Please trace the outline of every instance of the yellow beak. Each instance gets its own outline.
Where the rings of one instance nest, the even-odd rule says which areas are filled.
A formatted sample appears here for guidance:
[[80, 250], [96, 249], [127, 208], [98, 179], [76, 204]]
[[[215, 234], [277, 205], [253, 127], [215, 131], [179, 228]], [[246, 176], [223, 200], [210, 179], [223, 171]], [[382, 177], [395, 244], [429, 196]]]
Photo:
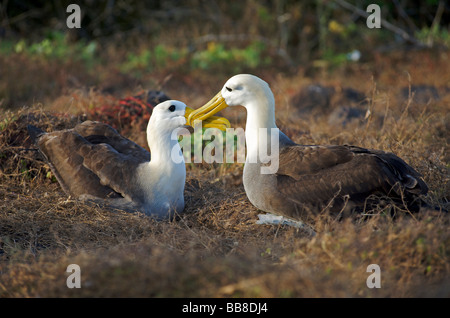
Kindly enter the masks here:
[[225, 101], [220, 92], [203, 106], [195, 110], [190, 110], [188, 114], [188, 108], [186, 108], [186, 112], [187, 124], [192, 126], [196, 120], [200, 120], [205, 121], [202, 127], [215, 127], [224, 130], [230, 127], [230, 123], [227, 119], [222, 117], [214, 116], [213, 115], [220, 111], [224, 109], [228, 106]]
[[231, 125], [227, 118], [216, 116], [212, 116], [212, 114], [211, 114], [206, 117], [204, 116], [203, 115], [201, 119], [193, 118], [191, 120], [191, 115], [196, 112], [198, 111], [198, 109], [196, 110], [186, 107], [185, 113], [185, 117], [187, 121], [186, 124], [187, 125], [194, 127], [198, 120], [202, 120], [202, 127], [205, 128], [217, 128], [223, 131], [226, 131], [226, 129], [231, 127]]

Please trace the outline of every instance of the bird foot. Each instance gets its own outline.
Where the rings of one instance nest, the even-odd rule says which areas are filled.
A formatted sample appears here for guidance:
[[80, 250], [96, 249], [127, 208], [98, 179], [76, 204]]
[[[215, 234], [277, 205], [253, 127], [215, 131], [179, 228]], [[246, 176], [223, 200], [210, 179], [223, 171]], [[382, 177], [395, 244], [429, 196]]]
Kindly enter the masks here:
[[295, 220], [282, 216], [269, 213], [265, 213], [267, 214], [259, 214], [258, 216], [259, 220], [256, 221], [256, 224], [277, 225], [286, 225], [298, 228], [304, 230], [313, 235], [315, 235], [315, 233], [309, 226], [304, 223], [300, 221]]

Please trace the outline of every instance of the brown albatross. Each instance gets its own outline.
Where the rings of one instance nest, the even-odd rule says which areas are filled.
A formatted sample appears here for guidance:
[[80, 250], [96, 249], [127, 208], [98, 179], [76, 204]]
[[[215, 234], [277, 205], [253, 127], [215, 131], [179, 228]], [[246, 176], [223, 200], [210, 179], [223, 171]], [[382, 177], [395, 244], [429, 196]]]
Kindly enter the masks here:
[[[417, 210], [420, 206], [419, 195], [426, 194], [429, 188], [416, 171], [393, 153], [346, 145], [297, 145], [277, 128], [275, 121], [275, 102], [273, 94], [268, 84], [258, 77], [247, 74], [240, 74], [229, 79], [218, 94], [210, 102], [188, 115], [188, 123], [196, 119], [204, 119], [229, 106], [243, 105], [247, 110], [246, 137], [247, 155], [243, 173], [243, 183], [248, 198], [254, 206], [263, 211], [298, 220], [306, 221], [310, 213], [317, 213], [326, 209], [339, 212], [362, 208], [372, 194], [381, 194], [404, 203], [408, 209]], [[279, 170], [268, 173], [263, 171], [270, 163], [261, 155], [271, 148], [271, 138], [278, 135], [278, 156], [272, 157]]]
[[[186, 115], [193, 111], [180, 101], [170, 100], [159, 104], [154, 108], [147, 127], [147, 139], [151, 154], [142, 147], [122, 136], [110, 126], [101, 122], [86, 121], [71, 129], [47, 133], [36, 127], [29, 125], [28, 130], [31, 137], [45, 158], [61, 186], [66, 193], [80, 199], [127, 211], [138, 211], [158, 219], [164, 219], [184, 210], [184, 190], [186, 174], [185, 163], [177, 137], [174, 131], [186, 124]], [[216, 117], [213, 121], [207, 120], [206, 125], [224, 129], [226, 119]]]

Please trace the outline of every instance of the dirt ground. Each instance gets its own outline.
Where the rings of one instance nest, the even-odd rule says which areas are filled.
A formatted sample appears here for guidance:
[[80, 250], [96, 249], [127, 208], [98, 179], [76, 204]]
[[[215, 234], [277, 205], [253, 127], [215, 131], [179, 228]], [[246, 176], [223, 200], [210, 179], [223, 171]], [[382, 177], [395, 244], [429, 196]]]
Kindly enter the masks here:
[[[58, 97], [48, 101], [10, 110], [0, 110], [0, 297], [450, 297], [450, 244], [449, 215], [444, 213], [411, 214], [393, 207], [368, 211], [369, 216], [338, 219], [326, 213], [317, 215], [312, 225], [316, 232], [315, 237], [294, 227], [256, 224], [260, 212], [247, 200], [242, 183], [242, 164], [186, 164], [185, 212], [172, 221], [157, 222], [141, 214], [113, 211], [82, 203], [64, 193], [32, 145], [26, 132], [26, 126], [31, 123], [48, 131], [73, 127], [77, 122], [100, 117], [88, 106], [114, 102], [127, 95], [117, 93], [112, 100], [109, 94], [87, 89], [64, 90]], [[291, 75], [268, 73], [255, 74], [265, 79], [272, 87], [277, 103], [276, 113], [278, 126], [296, 142], [306, 144], [351, 144], [394, 152], [420, 172], [431, 189], [425, 201], [443, 209], [450, 209], [450, 181], [450, 56], [448, 52], [419, 52], [386, 58], [381, 55], [371, 63], [307, 77], [303, 74]], [[182, 100], [196, 109], [222, 87], [227, 78], [208, 78], [205, 91], [198, 91], [196, 79], [182, 80], [174, 73], [164, 86], [164, 92], [172, 98]], [[145, 135], [138, 124], [143, 119], [135, 118], [131, 126], [118, 127], [124, 135], [145, 147]], [[81, 288], [68, 288], [66, 283], [69, 273], [65, 271], [71, 263], [81, 267]], [[370, 273], [366, 268], [371, 264], [379, 265], [381, 272], [381, 288], [369, 288], [366, 283]], [[244, 109], [227, 110], [222, 113], [229, 118], [233, 127], [243, 127], [245, 122]]]

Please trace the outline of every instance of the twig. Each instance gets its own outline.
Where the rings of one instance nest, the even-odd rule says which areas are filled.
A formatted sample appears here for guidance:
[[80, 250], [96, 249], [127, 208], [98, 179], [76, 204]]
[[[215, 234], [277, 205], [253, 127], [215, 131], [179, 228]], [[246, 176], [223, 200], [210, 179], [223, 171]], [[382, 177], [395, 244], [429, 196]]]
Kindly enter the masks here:
[[[420, 47], [429, 47], [429, 45], [423, 43], [412, 36], [405, 31], [394, 25], [382, 18], [380, 18], [381, 25], [385, 28], [397, 34], [403, 38], [403, 39]], [[336, 3], [349, 10], [350, 10], [359, 15], [366, 18], [370, 16], [370, 14], [365, 11], [360, 9], [349, 3], [343, 0], [334, 0]]]
[[419, 29], [417, 27], [405, 11], [399, 2], [399, 0], [393, 0], [393, 2], [399, 14], [408, 24], [411, 29], [415, 30]]
[[444, 1], [440, 0], [438, 6], [435, 17], [433, 20], [431, 27], [431, 31], [432, 30], [437, 26], [439, 26], [442, 16], [442, 15], [444, 11]]

